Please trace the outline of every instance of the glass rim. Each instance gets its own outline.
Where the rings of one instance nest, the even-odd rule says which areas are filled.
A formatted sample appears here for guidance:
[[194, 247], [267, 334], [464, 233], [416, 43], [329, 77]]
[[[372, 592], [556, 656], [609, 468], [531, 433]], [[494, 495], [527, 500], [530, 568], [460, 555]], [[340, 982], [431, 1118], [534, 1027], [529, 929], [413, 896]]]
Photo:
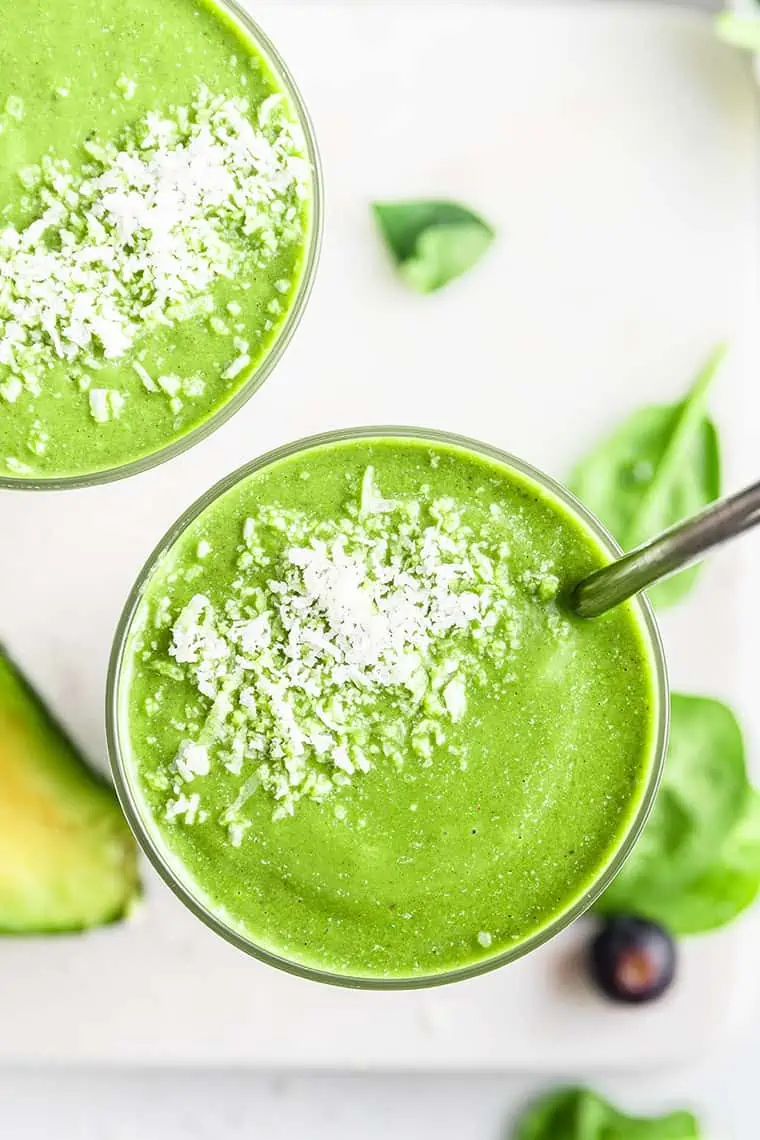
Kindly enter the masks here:
[[292, 455], [335, 443], [367, 439], [405, 438], [455, 446], [492, 459], [532, 481], [577, 516], [613, 558], [624, 552], [604, 526], [570, 491], [542, 471], [510, 453], [477, 440], [445, 431], [404, 426], [366, 426], [329, 431], [299, 439], [268, 451], [230, 473], [201, 495], [170, 527], [144, 563], [126, 601], [117, 626], [109, 662], [106, 691], [106, 731], [109, 759], [119, 801], [141, 848], [160, 877], [197, 918], [225, 940], [260, 961], [299, 977], [347, 988], [386, 991], [422, 989], [478, 977], [524, 957], [549, 941], [588, 910], [613, 880], [633, 848], [649, 816], [660, 783], [667, 747], [670, 717], [668, 672], [662, 640], [650, 603], [642, 593], [632, 600], [651, 658], [657, 707], [651, 746], [651, 766], [641, 798], [621, 840], [602, 871], [575, 902], [523, 941], [489, 958], [438, 973], [411, 976], [377, 977], [342, 974], [295, 961], [257, 944], [237, 926], [221, 918], [194, 888], [190, 875], [183, 881], [167, 848], [146, 823], [147, 813], [141, 809], [121, 744], [119, 705], [121, 676], [132, 625], [147, 586], [160, 561], [194, 520], [227, 492], [254, 473]]
[[278, 364], [300, 323], [313, 287], [321, 251], [324, 222], [324, 193], [322, 163], [313, 123], [302, 95], [287, 65], [269, 37], [237, 0], [213, 0], [209, 7], [215, 6], [241, 26], [261, 52], [287, 95], [303, 133], [306, 153], [311, 172], [311, 194], [309, 203], [307, 249], [294, 301], [268, 352], [243, 385], [205, 420], [182, 436], [146, 455], [106, 469], [70, 475], [15, 477], [0, 472], [0, 490], [56, 491], [98, 486], [122, 480], [149, 470], [180, 455], [208, 437], [237, 413], [262, 386]]

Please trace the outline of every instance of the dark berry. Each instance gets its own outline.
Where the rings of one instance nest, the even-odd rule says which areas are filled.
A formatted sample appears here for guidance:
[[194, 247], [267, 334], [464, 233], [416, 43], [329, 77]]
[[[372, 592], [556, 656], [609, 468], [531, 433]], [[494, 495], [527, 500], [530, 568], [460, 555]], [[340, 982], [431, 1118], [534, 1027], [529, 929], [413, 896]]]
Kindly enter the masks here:
[[644, 1003], [657, 999], [669, 988], [674, 979], [676, 966], [676, 946], [670, 935], [656, 923], [638, 918], [621, 916], [608, 919], [589, 947], [589, 966], [591, 977], [600, 990], [614, 1001], [626, 1003]]

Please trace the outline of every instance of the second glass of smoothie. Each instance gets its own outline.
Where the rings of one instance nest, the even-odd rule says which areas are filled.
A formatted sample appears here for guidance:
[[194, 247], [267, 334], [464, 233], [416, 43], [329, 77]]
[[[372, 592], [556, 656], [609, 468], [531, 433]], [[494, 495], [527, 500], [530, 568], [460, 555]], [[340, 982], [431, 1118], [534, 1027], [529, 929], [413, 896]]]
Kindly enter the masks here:
[[142, 470], [185, 449], [228, 418], [259, 387], [279, 358], [299, 321], [313, 282], [320, 242], [322, 215], [318, 154], [307, 112], [287, 69], [265, 36], [233, 0], [81, 0], [56, 14], [45, 0], [28, 0], [21, 8], [5, 4], [0, 60], [0, 487], [49, 489], [103, 482]]
[[468, 977], [511, 961], [544, 942], [585, 910], [611, 880], [639, 834], [656, 791], [667, 738], [667, 682], [661, 644], [648, 603], [640, 598], [593, 622], [578, 620], [563, 605], [566, 588], [619, 553], [612, 539], [567, 492], [523, 462], [483, 444], [429, 430], [370, 428], [315, 437], [264, 456], [219, 484], [182, 517], [153, 554], [126, 605], [114, 648], [108, 694], [109, 744], [119, 795], [138, 838], [161, 875], [195, 913], [232, 943], [274, 965], [319, 980], [378, 989], [430, 985]]

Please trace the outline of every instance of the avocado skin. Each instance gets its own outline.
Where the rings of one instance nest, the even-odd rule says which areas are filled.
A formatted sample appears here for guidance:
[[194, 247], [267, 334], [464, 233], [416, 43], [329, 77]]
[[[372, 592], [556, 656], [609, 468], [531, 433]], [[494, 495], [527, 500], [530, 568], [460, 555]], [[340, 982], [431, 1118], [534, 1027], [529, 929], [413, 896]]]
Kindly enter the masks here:
[[111, 786], [89, 764], [0, 643], [0, 935], [60, 934], [78, 932], [119, 921], [133, 912], [141, 896], [136, 845]]

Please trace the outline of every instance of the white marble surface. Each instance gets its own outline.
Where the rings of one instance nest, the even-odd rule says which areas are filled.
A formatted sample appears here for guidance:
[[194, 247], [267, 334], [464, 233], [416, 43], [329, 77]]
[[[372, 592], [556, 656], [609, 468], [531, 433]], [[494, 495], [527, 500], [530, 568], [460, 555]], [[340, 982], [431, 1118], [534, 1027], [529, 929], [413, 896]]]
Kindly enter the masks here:
[[[55, 1073], [0, 1074], [0, 1135], [9, 1140], [249, 1140], [435, 1140], [508, 1140], [510, 1122], [525, 1102], [548, 1083], [511, 1076], [426, 1077], [392, 1076], [277, 1077], [244, 1073]], [[755, 1041], [691, 1070], [654, 1076], [638, 1074], [609, 1080], [587, 1073], [571, 1074], [574, 1078], [594, 1084], [632, 1112], [655, 1113], [688, 1104], [698, 1112], [704, 1125], [704, 1140], [757, 1140], [757, 1074], [760, 1061], [760, 1034]]]
[[[298, 75], [314, 116], [326, 170], [328, 219], [318, 281], [301, 329], [269, 384], [222, 430], [174, 462], [115, 486], [60, 495], [0, 495], [0, 532], [14, 537], [0, 561], [0, 595], [15, 602], [0, 609], [0, 634], [91, 757], [104, 757], [102, 687], [114, 626], [136, 570], [159, 535], [198, 493], [258, 452], [325, 427], [403, 421], [458, 429], [511, 449], [561, 477], [589, 440], [636, 404], [677, 396], [715, 342], [727, 338], [733, 347], [713, 394], [726, 454], [726, 487], [736, 488], [756, 471], [756, 452], [745, 425], [758, 413], [757, 369], [740, 344], [755, 318], [757, 103], [749, 66], [716, 42], [700, 16], [652, 6], [449, 3], [435, 9], [416, 4], [276, 3], [256, 0], [255, 11]], [[680, 1063], [728, 1033], [756, 973], [757, 945], [743, 928], [683, 945], [678, 987], [643, 1018], [591, 999], [573, 967], [581, 927], [507, 970], [433, 994], [361, 995], [310, 985], [258, 967], [211, 936], [151, 878], [141, 921], [82, 939], [0, 942], [0, 1063], [179, 1065], [421, 1071], [546, 1071], [557, 1065], [615, 1068]], [[661, 624], [674, 688], [723, 696], [738, 708], [749, 737], [760, 741], [753, 673], [755, 580], [745, 541], [711, 560], [696, 601], [664, 615]], [[366, 204], [375, 196], [427, 192], [431, 185], [484, 208], [501, 238], [477, 272], [427, 303], [417, 301], [392, 277], [369, 223]], [[478, 115], [450, 77], [477, 52], [480, 66]], [[50, 550], [76, 550], [50, 580]], [[399, 80], [377, 99], [391, 59]]]
[[[552, 1077], [539, 1082], [514, 1076], [442, 1077], [375, 1076], [329, 1077], [255, 1075], [250, 1073], [156, 1072], [20, 1072], [0, 1071], [0, 1137], [14, 1140], [221, 1140], [225, 1137], [277, 1140], [305, 1137], [315, 1140], [382, 1140], [507, 1140], [509, 1120], [521, 1104]], [[694, 1068], [654, 1075], [640, 1072], [611, 1080], [588, 1072], [560, 1074], [561, 1078], [590, 1081], [633, 1110], [655, 1112], [680, 1104], [691, 1105], [703, 1116], [706, 1140], [754, 1140], [757, 1136], [757, 1074], [760, 1067], [760, 1025], [745, 1040]], [[693, 0], [692, 6], [717, 7], [713, 0]]]

